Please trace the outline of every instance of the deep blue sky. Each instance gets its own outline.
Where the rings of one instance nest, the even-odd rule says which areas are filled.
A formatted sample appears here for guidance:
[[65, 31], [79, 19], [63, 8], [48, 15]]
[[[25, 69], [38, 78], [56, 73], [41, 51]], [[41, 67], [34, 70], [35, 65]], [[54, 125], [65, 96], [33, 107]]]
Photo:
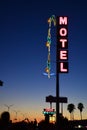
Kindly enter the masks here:
[[[11, 112], [14, 110], [20, 110], [19, 116], [22, 113], [27, 113], [30, 118], [34, 116], [37, 118], [43, 117], [42, 112], [43, 108], [49, 107], [49, 103], [45, 103], [45, 97], [49, 95], [55, 95], [56, 82], [55, 77], [48, 78], [42, 75], [46, 66], [47, 56], [47, 49], [45, 45], [47, 38], [47, 33], [48, 27], [47, 20], [51, 15], [60, 16], [68, 16], [69, 22], [68, 26], [69, 30], [69, 36], [68, 34], [69, 44], [69, 74], [60, 74], [60, 96], [64, 96], [68, 97], [68, 103], [73, 103], [77, 106], [78, 103], [81, 102], [84, 104], [85, 108], [83, 114], [83, 118], [87, 118], [86, 114], [87, 112], [87, 87], [86, 89], [87, 81], [87, 54], [86, 56], [87, 48], [87, 39], [86, 41], [87, 35], [87, 4], [86, 0], [72, 0], [74, 1], [64, 0], [60, 1], [56, 0], [51, 1], [51, 0], [42, 1], [36, 0], [38, 1], [18, 0], [4, 0], [1, 2], [0, 0], [0, 79], [4, 81], [4, 86], [0, 90], [0, 104], [1, 112], [8, 109], [3, 104], [11, 105], [9, 104], [14, 104], [11, 110]], [[53, 27], [52, 34], [51, 58], [51, 62], [52, 60], [51, 66], [53, 73], [56, 70], [55, 65], [55, 53], [56, 47], [55, 49], [56, 39], [55, 35], [56, 33], [54, 27]], [[67, 110], [67, 103], [64, 106], [65, 109], [64, 116], [69, 117]], [[79, 118], [79, 114], [78, 110], [75, 110], [75, 118]], [[53, 106], [55, 107], [55, 103]]]

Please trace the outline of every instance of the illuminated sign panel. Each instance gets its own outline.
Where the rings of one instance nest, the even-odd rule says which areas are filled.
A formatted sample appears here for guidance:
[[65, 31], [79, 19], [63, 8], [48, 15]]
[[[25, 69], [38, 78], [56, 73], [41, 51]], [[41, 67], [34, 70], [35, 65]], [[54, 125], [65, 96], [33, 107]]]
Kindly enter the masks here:
[[68, 17], [57, 17], [57, 24], [58, 22], [57, 27], [57, 33], [58, 47], [58, 51], [57, 54], [58, 52], [59, 64], [59, 72], [62, 73], [67, 73], [68, 71]]
[[51, 108], [47, 108], [45, 109], [44, 110], [44, 111], [49, 112], [54, 112], [56, 110]]
[[43, 114], [46, 115], [54, 115], [56, 113], [55, 110], [56, 109], [47, 108], [43, 110]]

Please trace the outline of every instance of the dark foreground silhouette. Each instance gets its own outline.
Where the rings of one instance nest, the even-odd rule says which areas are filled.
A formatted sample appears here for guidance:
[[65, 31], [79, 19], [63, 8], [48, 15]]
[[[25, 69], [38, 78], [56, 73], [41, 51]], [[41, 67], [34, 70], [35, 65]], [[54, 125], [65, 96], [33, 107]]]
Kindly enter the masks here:
[[[56, 124], [50, 123], [49, 123], [44, 120], [38, 123], [37, 122], [36, 118], [34, 121], [30, 122], [29, 123], [29, 119], [26, 123], [26, 120], [24, 120], [20, 122], [12, 123], [10, 119], [10, 115], [9, 112], [5, 112], [7, 111], [3, 112], [1, 115], [0, 122], [0, 130], [57, 130], [56, 128]], [[79, 130], [79, 128], [75, 128], [76, 123], [75, 121], [71, 121], [71, 122], [67, 119], [62, 116], [60, 116], [60, 129], [58, 130]], [[87, 129], [85, 126], [84, 128], [80, 128], [80, 130], [87, 130]], [[79, 123], [83, 123], [82, 122], [78, 122], [77, 126]]]

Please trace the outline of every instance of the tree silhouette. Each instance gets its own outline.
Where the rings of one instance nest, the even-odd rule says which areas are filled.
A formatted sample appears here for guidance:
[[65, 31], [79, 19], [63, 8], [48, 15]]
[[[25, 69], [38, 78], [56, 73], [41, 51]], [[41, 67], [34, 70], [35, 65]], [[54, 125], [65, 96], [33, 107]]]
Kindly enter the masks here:
[[0, 86], [3, 86], [3, 81], [0, 80]]
[[75, 105], [71, 103], [72, 104], [68, 104], [67, 109], [69, 111], [70, 115], [70, 121], [72, 118], [72, 116], [74, 120], [74, 112], [73, 114], [75, 107]]
[[82, 112], [84, 108], [84, 105], [82, 103], [78, 103], [78, 107], [77, 108], [79, 109], [80, 113], [81, 121], [82, 119]]
[[4, 111], [1, 115], [0, 122], [0, 130], [8, 130], [8, 129], [10, 126], [10, 113], [8, 111]]

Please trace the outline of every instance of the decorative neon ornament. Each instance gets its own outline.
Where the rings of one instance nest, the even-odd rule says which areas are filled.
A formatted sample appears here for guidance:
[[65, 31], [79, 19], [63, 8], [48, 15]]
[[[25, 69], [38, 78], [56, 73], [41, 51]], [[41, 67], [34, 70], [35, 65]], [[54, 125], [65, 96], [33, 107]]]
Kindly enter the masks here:
[[46, 73], [43, 74], [46, 75], [47, 73], [49, 79], [51, 75], [51, 60], [50, 55], [51, 41], [51, 25], [52, 21], [55, 27], [56, 25], [56, 20], [55, 15], [53, 15], [47, 20], [49, 21], [47, 21], [49, 25], [47, 39], [46, 46], [48, 49], [48, 53], [47, 62], [47, 66], [45, 70]]

